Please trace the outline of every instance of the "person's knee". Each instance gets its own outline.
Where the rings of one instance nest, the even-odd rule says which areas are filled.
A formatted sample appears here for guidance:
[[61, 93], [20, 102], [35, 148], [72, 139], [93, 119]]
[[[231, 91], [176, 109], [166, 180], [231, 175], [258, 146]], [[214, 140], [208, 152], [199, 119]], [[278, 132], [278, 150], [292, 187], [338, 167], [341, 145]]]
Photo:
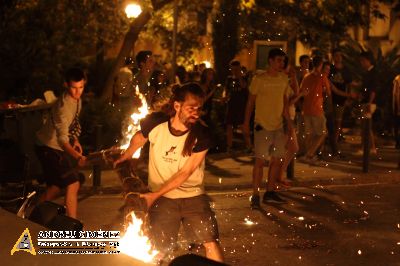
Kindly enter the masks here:
[[256, 158], [254, 162], [254, 167], [259, 168], [263, 168], [265, 163], [265, 160], [260, 158]]
[[293, 145], [289, 147], [288, 151], [294, 154], [298, 153], [299, 149], [299, 145], [297, 143], [293, 144]]
[[211, 241], [213, 242], [209, 242], [203, 243], [203, 246], [208, 250], [215, 250], [219, 248], [219, 244], [215, 241]]
[[277, 156], [271, 157], [271, 161], [270, 164], [273, 165], [282, 165], [284, 161], [284, 157], [282, 154], [281, 156]]
[[78, 191], [80, 187], [80, 183], [77, 181], [73, 183], [68, 185], [67, 187], [67, 191], [73, 192], [77, 192]]

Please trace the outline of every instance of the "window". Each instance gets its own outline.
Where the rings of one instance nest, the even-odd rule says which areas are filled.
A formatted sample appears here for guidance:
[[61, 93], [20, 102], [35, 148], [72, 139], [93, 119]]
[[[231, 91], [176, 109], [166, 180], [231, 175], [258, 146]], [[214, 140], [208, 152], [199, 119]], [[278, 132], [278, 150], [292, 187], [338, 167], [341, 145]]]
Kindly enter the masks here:
[[261, 70], [266, 69], [266, 68], [268, 64], [268, 55], [269, 51], [273, 48], [279, 48], [286, 52], [287, 44], [287, 42], [283, 41], [254, 41], [254, 50], [256, 58], [255, 63], [255, 69], [257, 70]]

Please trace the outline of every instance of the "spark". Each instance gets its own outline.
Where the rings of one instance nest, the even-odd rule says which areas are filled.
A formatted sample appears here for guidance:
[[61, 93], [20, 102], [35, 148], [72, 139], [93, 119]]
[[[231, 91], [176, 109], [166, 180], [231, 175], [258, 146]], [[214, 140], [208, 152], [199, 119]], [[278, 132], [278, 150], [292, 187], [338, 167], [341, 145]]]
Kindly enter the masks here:
[[303, 221], [304, 219], [305, 218], [301, 216], [297, 218], [299, 219], [297, 220]]
[[258, 224], [252, 221], [248, 218], [246, 218], [248, 217], [244, 218], [245, 224], [247, 225], [251, 225]]
[[358, 250], [358, 255], [361, 255], [362, 253], [362, 251], [360, 250]]

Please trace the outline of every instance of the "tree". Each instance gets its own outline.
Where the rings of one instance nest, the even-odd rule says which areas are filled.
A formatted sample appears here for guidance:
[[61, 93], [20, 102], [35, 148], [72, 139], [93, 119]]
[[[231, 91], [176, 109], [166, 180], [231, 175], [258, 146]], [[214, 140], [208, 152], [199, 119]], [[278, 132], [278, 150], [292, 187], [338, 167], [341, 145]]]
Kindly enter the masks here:
[[95, 46], [99, 39], [106, 46], [117, 41], [126, 30], [127, 22], [121, 6], [116, 1], [96, 0], [84, 0], [76, 1], [60, 0], [56, 1], [48, 0], [10, 0], [0, 7], [0, 39], [0, 71], [2, 98], [26, 95], [30, 98], [42, 96], [42, 92], [49, 88], [55, 90], [61, 87], [63, 73], [66, 68], [80, 62], [81, 66], [88, 63], [81, 59], [88, 54], [93, 54]]
[[[206, 6], [204, 6], [204, 2], [196, 1], [186, 2], [188, 1], [180, 1], [178, 4], [178, 12], [179, 16], [178, 20], [177, 43], [177, 60], [178, 64], [184, 64], [186, 65], [194, 63], [192, 56], [195, 49], [200, 49], [204, 46], [201, 40], [201, 36], [205, 33], [205, 29], [201, 29], [202, 25], [199, 25], [199, 16], [205, 13]], [[169, 3], [154, 13], [153, 17], [146, 26], [144, 31], [140, 34], [140, 38], [147, 39], [152, 39], [157, 38], [160, 42], [161, 46], [166, 50], [166, 60], [170, 62], [172, 59], [172, 51], [171, 49], [172, 45], [173, 23], [173, 3]]]
[[217, 75], [220, 79], [223, 82], [228, 74], [228, 67], [230, 62], [240, 50], [239, 39], [239, 22], [240, 18], [239, 11], [239, 6], [240, 0], [218, 0], [215, 6], [212, 23], [213, 27], [212, 40], [214, 55], [214, 62]]

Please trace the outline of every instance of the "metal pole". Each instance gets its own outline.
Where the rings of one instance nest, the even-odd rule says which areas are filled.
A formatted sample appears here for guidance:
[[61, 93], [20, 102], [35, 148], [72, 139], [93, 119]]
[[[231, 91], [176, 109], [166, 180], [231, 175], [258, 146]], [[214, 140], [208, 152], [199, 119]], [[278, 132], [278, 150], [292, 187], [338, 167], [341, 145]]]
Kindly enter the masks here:
[[370, 137], [371, 123], [371, 119], [369, 118], [365, 118], [362, 120], [363, 126], [362, 140], [363, 146], [363, 172], [366, 173], [368, 172], [370, 156]]
[[[93, 167], [93, 188], [96, 189], [101, 186], [101, 166], [97, 164], [96, 163]], [[95, 145], [96, 150], [100, 150], [100, 141], [101, 137], [102, 125], [98, 124], [97, 124], [95, 128]]]
[[178, 0], [174, 0], [173, 20], [173, 27], [172, 46], [172, 77], [173, 83], [175, 80], [175, 75], [177, 66], [176, 62], [177, 52], [176, 50], [177, 46], [177, 38], [178, 18]]
[[295, 161], [296, 160], [292, 159], [289, 164], [286, 170], [287, 172], [287, 178], [291, 180], [295, 179], [294, 178], [294, 171]]

